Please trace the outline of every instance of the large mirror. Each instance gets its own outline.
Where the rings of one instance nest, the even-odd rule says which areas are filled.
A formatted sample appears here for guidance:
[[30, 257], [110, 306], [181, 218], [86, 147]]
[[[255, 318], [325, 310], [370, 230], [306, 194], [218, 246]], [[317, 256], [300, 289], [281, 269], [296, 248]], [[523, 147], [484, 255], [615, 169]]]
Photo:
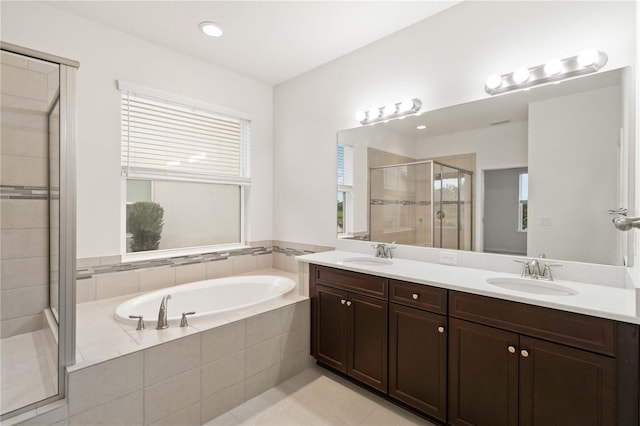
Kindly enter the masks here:
[[627, 237], [613, 227], [607, 210], [627, 205], [627, 197], [630, 192], [628, 174], [629, 150], [625, 128], [631, 102], [630, 89], [625, 89], [631, 70], [623, 68], [433, 111], [397, 120], [338, 132], [338, 171], [337, 226], [338, 237], [431, 247], [550, 258], [611, 265], [625, 265]]

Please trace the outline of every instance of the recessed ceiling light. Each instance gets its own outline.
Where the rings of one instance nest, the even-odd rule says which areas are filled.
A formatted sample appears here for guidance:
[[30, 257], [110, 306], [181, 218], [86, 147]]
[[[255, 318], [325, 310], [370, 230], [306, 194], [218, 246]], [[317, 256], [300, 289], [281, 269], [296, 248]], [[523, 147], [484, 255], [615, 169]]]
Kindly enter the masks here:
[[418, 130], [423, 130], [427, 128], [427, 126], [425, 125], [419, 125], [415, 128]]
[[206, 22], [201, 22], [198, 26], [199, 29], [205, 34], [212, 37], [220, 37], [223, 33], [222, 27], [218, 24], [208, 21], [204, 21]]

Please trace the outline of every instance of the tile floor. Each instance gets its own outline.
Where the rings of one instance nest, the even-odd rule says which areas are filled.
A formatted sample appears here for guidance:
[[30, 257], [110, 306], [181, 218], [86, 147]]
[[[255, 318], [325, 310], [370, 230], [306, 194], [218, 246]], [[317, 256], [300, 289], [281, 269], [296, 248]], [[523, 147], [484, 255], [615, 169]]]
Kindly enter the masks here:
[[376, 425], [385, 426], [416, 425], [435, 426], [434, 424], [394, 405], [389, 402], [330, 372], [314, 365], [308, 369], [277, 386], [263, 393], [209, 422], [205, 426], [260, 425]]
[[49, 330], [40, 330], [13, 336], [0, 340], [0, 402], [1, 412], [5, 413], [29, 404], [57, 394], [57, 369], [56, 354], [51, 354], [48, 347], [46, 334]]

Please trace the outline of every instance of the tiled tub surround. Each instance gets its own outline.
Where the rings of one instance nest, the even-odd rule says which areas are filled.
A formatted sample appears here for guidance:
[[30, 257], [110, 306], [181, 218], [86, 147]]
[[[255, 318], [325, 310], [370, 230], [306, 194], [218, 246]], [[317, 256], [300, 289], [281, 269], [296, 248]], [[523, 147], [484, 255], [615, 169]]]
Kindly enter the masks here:
[[[85, 303], [77, 305], [77, 364], [68, 369], [68, 404], [47, 412], [27, 413], [11, 422], [17, 423], [36, 414], [41, 416], [30, 420], [36, 424], [146, 425], [155, 424], [199, 425], [216, 417], [306, 369], [309, 365], [310, 310], [308, 297], [299, 296], [295, 290], [281, 299], [243, 311], [226, 314], [206, 322], [191, 321], [187, 328], [173, 327], [163, 330], [147, 329], [136, 332], [135, 327], [118, 323], [113, 318], [114, 307], [131, 296], [124, 296]], [[268, 269], [259, 274], [278, 274], [297, 280], [297, 274]]]
[[80, 303], [159, 289], [191, 282], [248, 273], [267, 268], [273, 268], [294, 273], [299, 272], [295, 256], [331, 250], [332, 247], [318, 246], [287, 242], [266, 240], [251, 243], [251, 247], [235, 250], [134, 262], [121, 262], [120, 256], [78, 259], [77, 263], [76, 300]]

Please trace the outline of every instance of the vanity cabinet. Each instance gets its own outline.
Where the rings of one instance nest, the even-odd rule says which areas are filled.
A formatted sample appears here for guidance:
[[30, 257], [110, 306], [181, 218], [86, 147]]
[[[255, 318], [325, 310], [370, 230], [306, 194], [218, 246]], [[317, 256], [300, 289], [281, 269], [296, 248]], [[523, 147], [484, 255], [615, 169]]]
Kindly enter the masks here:
[[439, 420], [446, 421], [447, 383], [447, 343], [446, 290], [399, 281], [390, 280], [389, 325], [389, 396]]
[[321, 267], [316, 267], [315, 272], [316, 279], [313, 291], [312, 308], [314, 317], [313, 332], [313, 355], [321, 362], [342, 372], [363, 383], [383, 392], [387, 392], [388, 326], [387, 280], [374, 277], [370, 280], [367, 275]]
[[616, 323], [613, 321], [464, 293], [450, 292], [449, 399], [449, 422], [453, 425], [585, 425], [605, 425], [626, 424], [617, 422], [616, 401]]

